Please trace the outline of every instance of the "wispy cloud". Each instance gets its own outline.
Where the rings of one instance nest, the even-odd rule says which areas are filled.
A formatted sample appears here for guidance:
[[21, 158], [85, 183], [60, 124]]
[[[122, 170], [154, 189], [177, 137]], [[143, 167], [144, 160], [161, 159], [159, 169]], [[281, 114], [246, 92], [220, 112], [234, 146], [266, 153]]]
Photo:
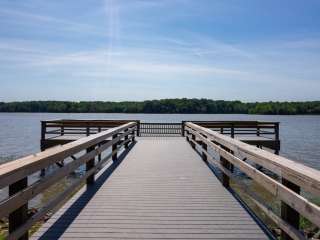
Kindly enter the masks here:
[[[189, 97], [236, 98], [247, 100], [277, 97], [274, 91], [277, 82], [277, 89], [285, 93], [279, 97], [302, 96], [301, 91], [307, 92], [308, 96], [319, 96], [316, 90], [320, 85], [319, 76], [320, 46], [317, 34], [306, 36], [299, 34], [262, 38], [247, 37], [251, 32], [242, 31], [236, 20], [240, 21], [249, 16], [240, 14], [246, 11], [240, 3], [233, 7], [221, 1], [206, 1], [202, 3], [186, 0], [115, 0], [93, 1], [88, 4], [81, 2], [64, 2], [75, 12], [65, 11], [64, 5], [57, 4], [52, 6], [38, 5], [41, 1], [29, 0], [30, 8], [25, 4], [18, 7], [9, 1], [0, 8], [0, 65], [1, 81], [0, 98], [8, 95], [14, 84], [18, 86], [30, 82], [39, 87], [49, 84], [51, 89], [56, 89], [57, 98], [69, 97], [67, 92], [78, 86], [78, 95], [74, 95], [75, 99], [83, 97], [81, 87], [88, 88], [97, 99], [106, 97], [103, 89], [122, 89], [121, 96], [114, 95], [113, 98], [131, 96], [126, 93], [139, 84], [141, 90], [135, 93], [136, 98], [183, 96]], [[238, 14], [243, 18], [233, 20], [232, 25], [223, 16], [226, 12], [237, 18]], [[235, 26], [240, 29], [234, 29], [237, 34], [231, 37], [229, 32]], [[256, 93], [262, 89], [262, 94]]]
[[75, 32], [84, 34], [95, 34], [104, 36], [108, 36], [107, 32], [103, 28], [99, 28], [95, 26], [89, 24], [76, 22], [65, 19], [53, 17], [51, 16], [31, 13], [27, 12], [10, 9], [0, 9], [0, 16], [2, 19], [0, 22], [2, 21], [6, 22], [10, 21], [10, 22], [22, 25], [28, 25], [33, 24], [43, 26], [43, 24], [47, 24], [44, 26], [61, 30]]

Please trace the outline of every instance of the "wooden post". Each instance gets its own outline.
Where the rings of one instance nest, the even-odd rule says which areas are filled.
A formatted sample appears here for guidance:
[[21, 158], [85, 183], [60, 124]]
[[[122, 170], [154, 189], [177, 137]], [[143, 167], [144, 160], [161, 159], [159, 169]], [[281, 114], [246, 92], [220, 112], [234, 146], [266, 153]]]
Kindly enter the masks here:
[[196, 138], [195, 136], [192, 132], [191, 134], [192, 140], [195, 142], [191, 142], [192, 148], [196, 149], [194, 148], [196, 148], [196, 142], [195, 144]]
[[[9, 233], [13, 232], [22, 225], [28, 220], [28, 204], [24, 204], [24, 205], [9, 214]], [[26, 177], [14, 183], [9, 186], [9, 196], [11, 196], [22, 190], [28, 186], [28, 181], [27, 177]], [[27, 240], [28, 238], [28, 232], [27, 232], [18, 239], [20, 240]]]
[[[202, 158], [206, 163], [207, 161], [207, 156], [204, 151], [202, 153]], [[207, 151], [207, 145], [203, 140], [202, 142], [202, 146], [203, 150], [204, 150]]]
[[[281, 201], [281, 218], [284, 220], [296, 229], [299, 230], [300, 216], [298, 212], [285, 203], [286, 202]], [[283, 178], [282, 179], [282, 184], [288, 188], [299, 194], [300, 194], [300, 187], [297, 185]], [[284, 240], [293, 240], [290, 236], [283, 231], [281, 233], [281, 239]]]
[[181, 129], [182, 133], [183, 138], [185, 135], [185, 121], [182, 121]]
[[41, 142], [45, 140], [46, 128], [46, 122], [42, 121], [41, 122]]
[[137, 121], [137, 136], [140, 136], [140, 121]]
[[[220, 162], [222, 166], [223, 166], [227, 169], [231, 171], [233, 171], [233, 167], [231, 163], [226, 159], [224, 157], [220, 156]], [[229, 176], [228, 176], [224, 173], [222, 171], [222, 183], [224, 187], [229, 188], [230, 186], [230, 180]], [[223, 146], [221, 146], [223, 149], [229, 152], [232, 152], [229, 149]]]
[[[102, 158], [101, 152], [98, 156], [98, 161], [100, 162]], [[98, 132], [101, 132], [101, 127], [98, 127]], [[99, 147], [102, 145], [100, 144], [97, 146]]]
[[275, 133], [275, 139], [278, 140], [279, 140], [279, 123], [275, 123], [275, 131], [274, 129]]
[[64, 134], [64, 126], [62, 126], [61, 129], [61, 136], [65, 135]]
[[[86, 162], [86, 171], [88, 171], [92, 169], [94, 167], [95, 163], [95, 158], [94, 158], [90, 159], [90, 160]], [[93, 174], [89, 176], [86, 181], [88, 187], [89, 184], [90, 185], [94, 184], [94, 174]], [[87, 149], [87, 153], [88, 153], [94, 150], [95, 148], [96, 147], [92, 146], [88, 148]]]
[[231, 138], [234, 138], [234, 124], [232, 122], [231, 127]]
[[[279, 141], [279, 123], [275, 123], [275, 131], [274, 129], [275, 133], [275, 139], [278, 143]], [[279, 152], [280, 148], [278, 145], [276, 151], [275, 149], [275, 154], [278, 155], [279, 155]]]
[[[118, 156], [116, 151], [112, 156], [112, 159], [114, 162], [118, 160]], [[115, 143], [112, 145], [112, 151], [115, 151], [117, 149], [117, 145], [119, 144]], [[112, 136], [112, 140], [113, 139], [117, 138], [117, 134], [116, 134]]]
[[[46, 172], [46, 169], [44, 168], [42, 169], [41, 169], [40, 173], [40, 177], [44, 177]], [[41, 143], [40, 148], [41, 152], [45, 150], [44, 140], [43, 142], [41, 139]]]
[[135, 135], [139, 136], [138, 135], [138, 125], [137, 125], [133, 128], [132, 137], [133, 135], [132, 142], [135, 142]]
[[[125, 143], [125, 149], [128, 149], [129, 145], [129, 143]], [[124, 141], [127, 141], [128, 139], [128, 135], [126, 135], [124, 139]], [[127, 133], [128, 131], [128, 129], [125, 129], [124, 132]]]
[[190, 142], [189, 135], [190, 134], [188, 129], [187, 131], [186, 129], [186, 139], [189, 143]]
[[[229, 188], [230, 184], [230, 180], [228, 176], [224, 173], [222, 171], [222, 183], [224, 187]], [[225, 167], [227, 169], [229, 169], [229, 164], [227, 160], [221, 156], [220, 157], [220, 161], [221, 165]]]

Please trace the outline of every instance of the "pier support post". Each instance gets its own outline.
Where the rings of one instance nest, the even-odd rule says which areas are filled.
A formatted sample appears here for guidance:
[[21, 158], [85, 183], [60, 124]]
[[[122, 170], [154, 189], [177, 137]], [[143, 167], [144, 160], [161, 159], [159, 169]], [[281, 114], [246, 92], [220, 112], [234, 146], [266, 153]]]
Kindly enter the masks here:
[[[299, 213], [284, 202], [282, 200], [281, 205], [281, 218], [284, 220], [296, 229], [299, 229], [300, 225], [300, 217]], [[300, 187], [297, 185], [283, 178], [282, 180], [282, 184], [293, 191], [299, 194], [300, 194]], [[290, 236], [283, 231], [281, 233], [281, 240], [293, 240]]]
[[[112, 158], [113, 162], [116, 162], [118, 160], [117, 145], [119, 144], [115, 143], [112, 145]], [[112, 136], [112, 140], [113, 139], [117, 138], [118, 135], [116, 134]], [[117, 152], [114, 152], [115, 151]]]
[[[9, 233], [13, 232], [26, 222], [28, 219], [28, 204], [24, 204], [24, 205], [9, 214]], [[28, 186], [28, 181], [27, 177], [26, 177], [14, 183], [9, 186], [9, 196], [11, 196], [22, 190]], [[28, 240], [28, 232], [25, 233], [25, 234], [21, 236], [18, 240]]]
[[[92, 169], [94, 167], [95, 163], [95, 158], [94, 158], [90, 159], [90, 160], [86, 162], [86, 171], [88, 171]], [[87, 185], [91, 185], [94, 184], [94, 172], [93, 174], [89, 176], [86, 180]], [[88, 148], [87, 149], [87, 153], [88, 153], [94, 150], [95, 148], [96, 147], [92, 146]]]

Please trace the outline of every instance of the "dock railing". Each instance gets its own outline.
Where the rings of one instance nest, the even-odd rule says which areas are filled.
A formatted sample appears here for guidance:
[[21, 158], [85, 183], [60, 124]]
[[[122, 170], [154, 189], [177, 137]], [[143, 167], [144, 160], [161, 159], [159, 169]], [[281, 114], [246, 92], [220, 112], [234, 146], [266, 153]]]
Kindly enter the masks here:
[[[88, 136], [67, 144], [54, 147], [33, 155], [0, 165], [0, 188], [9, 187], [9, 196], [0, 202], [0, 218], [9, 216], [9, 234], [6, 239], [28, 239], [28, 231], [35, 223], [43, 218], [49, 211], [54, 209], [69, 198], [72, 193], [77, 189], [86, 181], [87, 185], [93, 184], [95, 180], [94, 177], [96, 173], [112, 159], [115, 164], [118, 159], [118, 153], [125, 150], [129, 150], [131, 145], [135, 140], [135, 136], [137, 129], [137, 122], [129, 122], [117, 127]], [[60, 180], [66, 177], [82, 165], [86, 166], [86, 172], [74, 182], [65, 190], [50, 200], [36, 213], [32, 216], [28, 218], [28, 202], [39, 194], [55, 184]], [[34, 183], [28, 184], [28, 177], [44, 168], [45, 168], [70, 157], [74, 159], [52, 173], [42, 178]], [[100, 158], [96, 162], [96, 157]], [[76, 154], [80, 155], [75, 158]]]
[[[59, 120], [51, 120], [41, 121], [41, 140], [53, 138], [58, 136], [71, 135], [77, 135], [86, 136], [110, 129], [111, 128], [117, 127], [130, 122], [136, 122], [138, 128], [140, 120], [82, 120], [64, 119]], [[139, 136], [139, 131], [138, 134]]]
[[143, 122], [141, 123], [140, 124], [140, 136], [181, 136], [182, 134], [182, 130], [181, 123], [160, 123], [152, 122], [154, 123], [147, 122]]
[[[316, 226], [320, 228], [320, 207], [309, 200], [300, 194], [301, 189], [311, 193], [318, 197], [320, 196], [320, 171], [310, 168], [306, 166], [269, 152], [247, 144], [202, 126], [186, 121], [184, 129], [187, 140], [191, 143], [192, 147], [201, 152], [203, 160], [213, 165], [222, 171], [222, 176], [221, 181], [225, 187], [230, 188], [230, 179], [236, 179], [232, 170], [235, 167], [245, 174], [264, 189], [281, 201], [281, 216], [278, 216], [267, 204], [257, 200], [251, 192], [247, 190], [246, 194], [255, 204], [258, 208], [266, 214], [282, 231], [282, 239], [306, 239], [303, 234], [299, 231], [300, 215], [306, 218]], [[257, 169], [254, 164], [261, 166], [266, 169], [277, 175], [279, 180]]]
[[247, 136], [261, 136], [275, 140], [279, 140], [279, 122], [252, 121], [193, 121], [191, 122], [198, 125], [222, 133], [220, 134], [228, 135], [233, 138], [236, 136], [246, 135]]

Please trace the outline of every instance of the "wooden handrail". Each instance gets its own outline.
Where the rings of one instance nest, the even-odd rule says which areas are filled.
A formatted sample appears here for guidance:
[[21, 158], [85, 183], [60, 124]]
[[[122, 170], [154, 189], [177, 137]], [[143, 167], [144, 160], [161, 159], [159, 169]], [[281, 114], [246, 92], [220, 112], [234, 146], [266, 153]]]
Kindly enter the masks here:
[[194, 129], [199, 132], [210, 137], [211, 140], [215, 141], [233, 151], [237, 155], [241, 156], [243, 158], [247, 158], [280, 176], [285, 178], [304, 188], [308, 191], [315, 194], [320, 195], [320, 171], [306, 166], [300, 163], [290, 160], [286, 158], [255, 147], [242, 142], [236, 139], [232, 139], [229, 137], [218, 133], [209, 129], [197, 125], [192, 123], [185, 124], [192, 129]]
[[[200, 144], [202, 153], [211, 159], [214, 164], [223, 172], [223, 175], [228, 176], [224, 180], [228, 180], [232, 173], [230, 169], [230, 165], [234, 165], [257, 183], [262, 186], [274, 196], [281, 200], [289, 207], [291, 212], [296, 211], [319, 227], [320, 227], [320, 207], [314, 204], [302, 196], [291, 187], [296, 185], [318, 196], [320, 195], [320, 171], [311, 168], [283, 157], [279, 156], [229, 137], [193, 123], [189, 122], [185, 124], [185, 130], [187, 133], [187, 139], [191, 142], [193, 147]], [[301, 237], [296, 231], [292, 231], [292, 219], [285, 219], [287, 222], [276, 219], [280, 226], [290, 237], [284, 239], [301, 239]], [[266, 174], [258, 170], [252, 165], [241, 159], [245, 158], [277, 174], [283, 179], [282, 183], [277, 181]], [[209, 147], [217, 153], [223, 161], [217, 162], [205, 148]], [[273, 219], [276, 218], [270, 213], [268, 208], [259, 205], [257, 206]], [[291, 185], [287, 183], [289, 181], [293, 183]], [[229, 186], [227, 183], [223, 185]], [[193, 136], [190, 139], [189, 135]]]
[[65, 119], [60, 120], [51, 120], [41, 121], [41, 141], [49, 138], [45, 135], [50, 135], [50, 138], [57, 136], [68, 135], [87, 135], [94, 134], [101, 131], [116, 127], [131, 122], [137, 123], [137, 130], [139, 133], [139, 129], [140, 121], [138, 120], [81, 120]]
[[[87, 179], [87, 184], [92, 184], [94, 180], [94, 175], [104, 163], [106, 163], [111, 157], [113, 161], [118, 161], [117, 154], [121, 148], [127, 149], [129, 143], [134, 141], [134, 136], [137, 130], [137, 122], [130, 122], [115, 128], [82, 138], [73, 142], [63, 145], [54, 147], [33, 155], [0, 165], [0, 188], [8, 186], [11, 194], [8, 198], [0, 202], [0, 218], [9, 214], [9, 234], [8, 239], [17, 239], [21, 237], [28, 238], [26, 233], [35, 222], [41, 219], [46, 213], [54, 208], [75, 190], [75, 187]], [[83, 164], [87, 164], [86, 173], [78, 180], [76, 185], [74, 184], [47, 204], [44, 208], [45, 210], [39, 212], [30, 219], [25, 218], [21, 221], [13, 216], [18, 217], [17, 213], [26, 214], [28, 201], [74, 171]], [[51, 174], [30, 185], [25, 184], [21, 184], [22, 179], [26, 183], [28, 176], [42, 169], [83, 151], [84, 150], [88, 151], [79, 157], [66, 164]], [[112, 146], [112, 152], [95, 164], [94, 158]]]

